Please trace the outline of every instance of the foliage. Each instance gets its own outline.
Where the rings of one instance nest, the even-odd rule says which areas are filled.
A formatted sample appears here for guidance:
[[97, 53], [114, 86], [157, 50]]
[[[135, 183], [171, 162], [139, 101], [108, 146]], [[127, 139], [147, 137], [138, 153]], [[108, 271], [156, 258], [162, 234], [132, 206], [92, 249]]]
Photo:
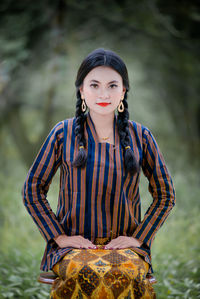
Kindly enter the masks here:
[[38, 262], [33, 255], [28, 255], [24, 256], [19, 250], [13, 250], [9, 252], [9, 256], [4, 255], [2, 260], [0, 262], [1, 271], [0, 274], [0, 298], [20, 298], [40, 299], [49, 298], [50, 287], [46, 285], [41, 286], [41, 285], [37, 280], [37, 276], [39, 275], [38, 268]]
[[[182, 263], [179, 258], [175, 259], [174, 255], [163, 254], [160, 261], [161, 266], [162, 270], [158, 271], [156, 278], [158, 279], [158, 283], [155, 287], [155, 290], [158, 295], [158, 298], [185, 298], [189, 299], [193, 298], [195, 299], [200, 298], [200, 284], [199, 280], [200, 272], [200, 268], [195, 259], [190, 259]], [[159, 256], [153, 258], [156, 258], [159, 262]]]

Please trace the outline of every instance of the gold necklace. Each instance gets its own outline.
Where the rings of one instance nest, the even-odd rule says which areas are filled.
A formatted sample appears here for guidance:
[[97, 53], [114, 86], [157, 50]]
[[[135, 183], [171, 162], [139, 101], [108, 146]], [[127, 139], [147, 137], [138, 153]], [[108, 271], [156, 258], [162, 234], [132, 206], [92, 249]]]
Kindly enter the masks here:
[[104, 141], [109, 139], [112, 133], [111, 131], [110, 134], [106, 137], [101, 137], [99, 136], [100, 139], [104, 140]]
[[106, 140], [110, 137], [109, 136], [107, 137], [101, 137], [102, 140]]

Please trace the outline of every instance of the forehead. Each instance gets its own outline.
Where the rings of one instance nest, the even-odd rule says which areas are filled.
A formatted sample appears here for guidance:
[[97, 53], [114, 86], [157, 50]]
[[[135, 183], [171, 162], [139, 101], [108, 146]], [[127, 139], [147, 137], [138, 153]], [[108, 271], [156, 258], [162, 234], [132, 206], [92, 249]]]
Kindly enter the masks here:
[[96, 67], [89, 72], [85, 78], [84, 81], [96, 80], [100, 82], [107, 82], [115, 80], [119, 82], [122, 82], [122, 78], [120, 74], [116, 71], [110, 67], [104, 66], [100, 66]]

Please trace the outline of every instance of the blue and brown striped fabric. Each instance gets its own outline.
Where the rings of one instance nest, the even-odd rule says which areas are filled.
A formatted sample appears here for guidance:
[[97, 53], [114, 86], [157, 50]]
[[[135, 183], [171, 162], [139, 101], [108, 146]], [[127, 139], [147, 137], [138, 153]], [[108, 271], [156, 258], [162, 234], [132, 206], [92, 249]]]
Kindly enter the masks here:
[[[133, 249], [139, 254], [151, 265], [151, 259], [150, 250], [152, 241], [157, 231], [164, 222], [175, 203], [175, 193], [172, 181], [162, 155], [154, 138], [149, 130], [136, 122], [129, 121], [129, 126], [131, 141], [131, 147], [145, 175], [149, 181], [149, 190], [154, 200], [141, 221], [141, 206], [139, 188], [140, 172], [134, 176], [125, 173], [123, 161], [123, 151], [118, 134], [115, 115], [114, 122], [114, 145], [107, 143], [99, 143], [95, 127], [88, 112], [84, 129], [87, 146], [87, 164], [85, 168], [72, 168], [72, 162], [78, 151], [77, 139], [74, 132], [75, 126], [75, 118], [67, 119], [57, 124], [51, 131], [41, 148], [28, 174], [24, 184], [23, 193], [24, 204], [47, 242], [46, 248], [41, 265], [41, 269], [46, 271], [52, 268], [71, 248], [60, 249], [52, 239], [61, 234], [71, 235], [81, 235], [93, 241], [98, 237], [109, 237], [114, 238], [120, 235], [136, 237], [144, 243], [142, 247]], [[51, 209], [47, 200], [47, 193], [53, 176], [60, 166], [60, 184], [58, 205], [56, 215]]]

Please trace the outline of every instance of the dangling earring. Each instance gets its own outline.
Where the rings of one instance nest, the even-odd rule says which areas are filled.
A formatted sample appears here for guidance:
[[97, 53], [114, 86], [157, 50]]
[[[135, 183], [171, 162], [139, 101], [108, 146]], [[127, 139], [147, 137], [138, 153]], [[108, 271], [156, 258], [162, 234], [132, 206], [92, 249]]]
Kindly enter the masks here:
[[124, 100], [122, 99], [121, 98], [120, 104], [118, 106], [118, 112], [121, 112], [121, 114], [124, 110], [124, 105], [122, 101]]
[[81, 106], [82, 112], [85, 112], [87, 108], [86, 105], [85, 101], [86, 100], [82, 99], [82, 103]]

